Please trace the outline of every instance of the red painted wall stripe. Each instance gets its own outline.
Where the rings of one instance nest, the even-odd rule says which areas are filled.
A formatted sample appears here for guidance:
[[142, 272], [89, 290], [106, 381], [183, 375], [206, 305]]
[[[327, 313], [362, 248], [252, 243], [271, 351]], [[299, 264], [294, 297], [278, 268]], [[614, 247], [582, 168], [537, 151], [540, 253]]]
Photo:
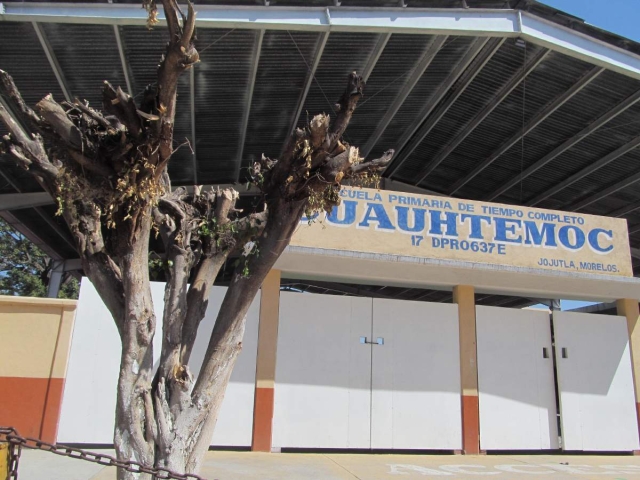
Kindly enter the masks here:
[[271, 452], [272, 429], [272, 425], [274, 406], [274, 388], [262, 388], [258, 387], [255, 391], [254, 414], [253, 434], [252, 443], [252, 451], [267, 452]]
[[50, 378], [0, 377], [0, 425], [14, 427], [21, 435], [38, 438], [51, 443], [55, 442], [60, 414], [61, 403], [64, 384], [64, 378]]
[[464, 395], [462, 397], [462, 415], [463, 437], [463, 452], [466, 454], [480, 454], [479, 435], [479, 401], [478, 396]]

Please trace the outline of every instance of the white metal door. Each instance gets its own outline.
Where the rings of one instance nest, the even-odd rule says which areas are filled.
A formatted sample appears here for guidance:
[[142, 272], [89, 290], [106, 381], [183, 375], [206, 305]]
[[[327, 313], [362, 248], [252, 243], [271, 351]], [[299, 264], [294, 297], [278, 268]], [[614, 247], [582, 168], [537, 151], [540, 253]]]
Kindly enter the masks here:
[[553, 317], [554, 323], [563, 444], [563, 450], [606, 451], [630, 451], [639, 449], [638, 430], [626, 317], [566, 312], [556, 312]]
[[383, 345], [372, 344], [371, 447], [383, 449], [461, 449], [461, 431], [460, 372], [458, 318], [458, 305], [373, 299], [373, 341], [383, 337]]
[[518, 309], [478, 306], [476, 312], [480, 426], [480, 445], [483, 450], [542, 450], [559, 448], [550, 323], [548, 312]]
[[371, 350], [370, 345], [360, 343], [360, 336], [370, 337], [372, 300], [364, 298], [282, 292], [280, 298], [280, 320], [279, 325], [273, 427], [273, 446], [277, 448], [288, 447], [315, 448], [370, 448], [370, 406]]

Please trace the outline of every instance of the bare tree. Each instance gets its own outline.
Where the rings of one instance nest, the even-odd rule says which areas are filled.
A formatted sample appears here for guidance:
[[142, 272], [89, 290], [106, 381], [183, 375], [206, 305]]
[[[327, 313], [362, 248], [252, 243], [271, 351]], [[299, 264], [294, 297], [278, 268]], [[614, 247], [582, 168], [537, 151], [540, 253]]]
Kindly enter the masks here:
[[[376, 172], [388, 164], [394, 152], [388, 152], [381, 158], [364, 164], [357, 149], [341, 140], [365, 85], [355, 72], [350, 75], [346, 89], [336, 105], [337, 115], [332, 123], [326, 114], [316, 115], [304, 129], [297, 129], [287, 141], [280, 159], [263, 158], [252, 166], [250, 176], [261, 192], [263, 208], [245, 213], [236, 208], [238, 193], [234, 190], [171, 189], [167, 166], [172, 154], [177, 82], [181, 73], [197, 64], [199, 57], [194, 44], [195, 11], [191, 3], [185, 16], [174, 0], [162, 0], [170, 35], [166, 51], [158, 68], [156, 85], [148, 87], [139, 106], [129, 95], [105, 82], [102, 113], [79, 101], [57, 103], [50, 94], [32, 109], [26, 105], [8, 74], [0, 71], [2, 94], [8, 99], [12, 113], [0, 107], [0, 116], [10, 132], [2, 144], [20, 166], [28, 170], [53, 197], [76, 242], [84, 270], [114, 318], [122, 343], [121, 365], [119, 373], [114, 441], [118, 458], [189, 473], [197, 472], [210, 442], [224, 393], [242, 344], [247, 310], [266, 276], [291, 239], [303, 213], [329, 211], [338, 204], [341, 181], [376, 183]], [[226, 258], [243, 250], [220, 309], [198, 378], [194, 379], [187, 367], [199, 324], [204, 317], [211, 287]], [[152, 230], [157, 231], [164, 243], [166, 278], [161, 354], [158, 370], [153, 371], [153, 340], [156, 325], [149, 283], [149, 243]], [[155, 0], [145, 0], [150, 23], [157, 23]], [[149, 476], [119, 471], [119, 479], [145, 478]]]

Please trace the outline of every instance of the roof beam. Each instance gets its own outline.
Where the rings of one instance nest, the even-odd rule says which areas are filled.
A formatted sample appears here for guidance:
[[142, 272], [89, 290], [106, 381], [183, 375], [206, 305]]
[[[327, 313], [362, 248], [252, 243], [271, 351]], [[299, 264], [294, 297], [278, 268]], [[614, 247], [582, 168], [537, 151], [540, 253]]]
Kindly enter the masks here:
[[624, 206], [607, 214], [606, 216], [618, 218], [623, 217], [628, 214], [636, 210], [640, 209], [640, 200]]
[[36, 21], [32, 22], [33, 27], [51, 67], [65, 98], [69, 103], [73, 103], [73, 97], [68, 87], [63, 73], [58, 63], [54, 52], [49, 42], [43, 29]]
[[629, 228], [628, 232], [629, 236], [630, 236], [636, 233], [640, 232], [640, 225], [634, 225], [633, 227]]
[[418, 117], [419, 122], [414, 123], [413, 127], [407, 131], [399, 141], [399, 146], [396, 150], [399, 154], [385, 172], [385, 176], [391, 176], [409, 157], [418, 146], [447, 112], [504, 43], [504, 39], [491, 39], [482, 41], [478, 39], [471, 46], [468, 51], [444, 82], [440, 86], [438, 90], [429, 100]]
[[387, 177], [383, 177], [381, 180], [380, 187], [382, 190], [386, 190], [394, 192], [398, 192], [411, 193], [423, 195], [442, 196], [444, 194], [413, 185], [409, 184], [396, 180], [391, 179]]
[[[41, 217], [44, 222], [48, 224], [63, 241], [74, 250], [76, 249], [76, 245], [66, 232], [40, 207], [33, 207], [35, 212]], [[23, 193], [20, 188], [10, 175], [0, 169], [0, 176], [19, 194]], [[9, 223], [13, 222], [17, 225], [25, 226], [15, 218], [9, 211], [5, 210], [0, 212], [0, 215]], [[24, 231], [19, 229], [26, 237], [28, 232], [31, 235], [37, 240], [31, 240], [40, 246], [42, 242], [37, 235], [32, 232], [26, 227], [24, 227]], [[62, 258], [55, 251], [47, 246], [43, 251], [53, 258]]]
[[516, 144], [524, 138], [529, 133], [570, 100], [599, 76], [606, 69], [599, 67], [594, 67], [569, 89], [554, 100], [535, 115], [526, 125], [522, 130], [517, 132], [507, 140], [495, 151], [472, 170], [467, 175], [456, 182], [447, 190], [447, 195], [453, 195], [461, 188], [468, 183]]
[[[198, 16], [196, 23], [199, 28], [224, 28], [271, 29], [309, 31], [329, 31], [421, 33], [447, 35], [519, 37], [538, 45], [556, 50], [587, 62], [605, 67], [634, 78], [640, 78], [640, 57], [628, 51], [564, 26], [542, 19], [528, 12], [506, 9], [430, 9], [393, 7], [387, 8], [353, 7], [281, 7], [198, 5]], [[95, 24], [146, 25], [147, 13], [133, 4], [0, 2], [0, 21], [15, 21]], [[159, 12], [159, 19], [165, 18], [163, 12]]]
[[327, 40], [329, 40], [329, 33], [326, 32], [319, 35], [316, 45], [316, 50], [313, 58], [313, 62], [307, 73], [307, 80], [306, 80], [298, 101], [298, 106], [293, 116], [293, 120], [291, 123], [291, 127], [289, 130], [289, 137], [293, 133], [298, 125], [304, 104], [307, 99], [313, 80], [316, 76], [316, 71], [322, 57], [322, 52], [324, 52], [324, 48], [327, 44]]
[[418, 185], [436, 168], [486, 119], [538, 66], [550, 54], [550, 50], [546, 49], [540, 49], [523, 67], [523, 68], [514, 73], [511, 77], [499, 91], [495, 93], [493, 97], [489, 99], [487, 104], [463, 129], [459, 134], [455, 137], [444, 147], [436, 155], [422, 170], [418, 175], [418, 181], [414, 184]]
[[62, 256], [52, 248], [43, 240], [10, 212], [5, 210], [5, 211], [0, 212], [0, 217], [15, 230], [19, 232], [50, 257], [55, 260], [61, 260]]
[[563, 153], [612, 120], [640, 101], [640, 90], [639, 90], [591, 123], [585, 128], [561, 144], [552, 151], [507, 182], [488, 196], [485, 200], [492, 201], [504, 193], [541, 168], [545, 166]]
[[129, 95], [133, 97], [135, 94], [132, 83], [131, 78], [130, 72], [129, 65], [127, 61], [124, 49], [124, 45], [120, 33], [120, 27], [117, 25], [113, 25], [114, 35], [119, 54], [120, 59], [127, 89]]
[[362, 150], [361, 156], [366, 158], [378, 141], [379, 138], [384, 132], [415, 86], [429, 66], [448, 38], [447, 36], [437, 36], [431, 40], [414, 67], [410, 75], [396, 97], [379, 122], [375, 130]]
[[256, 35], [250, 69], [248, 88], [246, 99], [246, 103], [243, 113], [241, 128], [240, 142], [238, 149], [238, 157], [236, 161], [237, 166], [235, 175], [236, 181], [240, 182], [240, 170], [242, 163], [245, 142], [246, 138], [253, 95], [255, 84], [265, 31], [261, 29]]
[[304, 87], [301, 93], [296, 110], [294, 114], [291, 126], [289, 130], [289, 136], [294, 133], [298, 123], [301, 114], [303, 110], [305, 101], [315, 77], [315, 73], [318, 67], [325, 47], [329, 37], [329, 33], [325, 32], [320, 35], [317, 41], [315, 51], [313, 62], [308, 71]]
[[377, 63], [377, 62], [391, 37], [392, 33], [384, 33], [379, 35], [378, 40], [369, 58], [366, 66], [364, 67], [362, 75], [364, 81], [367, 82]]
[[0, 194], [0, 211], [14, 210], [37, 207], [47, 205], [53, 205], [54, 201], [47, 192], [36, 192], [32, 193], [20, 193]]
[[192, 65], [189, 71], [189, 87], [190, 91], [189, 95], [190, 105], [191, 140], [192, 164], [192, 177], [194, 185], [198, 185], [198, 168], [197, 161], [196, 138], [195, 104], [195, 66]]
[[634, 139], [605, 156], [591, 164], [559, 183], [545, 191], [526, 203], [527, 206], [534, 206], [538, 204], [542, 201], [550, 197], [576, 182], [586, 177], [592, 173], [621, 157], [640, 146], [640, 136], [634, 137]]
[[584, 199], [569, 205], [566, 209], [572, 211], [578, 211], [608, 196], [626, 188], [640, 181], [640, 171], [633, 175], [629, 176], [622, 180]]
[[17, 115], [13, 107], [0, 95], [0, 106], [4, 108], [18, 125], [24, 134], [25, 133], [28, 137], [31, 131], [26, 126], [22, 121], [20, 115]]

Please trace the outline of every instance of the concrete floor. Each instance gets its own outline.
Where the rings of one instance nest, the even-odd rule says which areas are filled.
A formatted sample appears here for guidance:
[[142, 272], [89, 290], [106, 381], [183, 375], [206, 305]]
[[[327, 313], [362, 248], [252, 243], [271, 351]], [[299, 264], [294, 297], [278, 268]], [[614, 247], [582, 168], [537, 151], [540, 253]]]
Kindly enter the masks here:
[[[210, 480], [355, 480], [375, 480], [448, 479], [453, 480], [486, 478], [523, 480], [530, 479], [566, 480], [571, 479], [594, 480], [627, 480], [640, 479], [640, 457], [624, 456], [549, 456], [545, 455], [525, 456], [462, 456], [414, 455], [334, 454], [275, 454], [240, 452], [208, 452], [201, 475]], [[19, 471], [19, 480], [115, 480], [115, 472], [113, 468], [57, 456], [46, 452], [25, 450], [22, 455]]]

